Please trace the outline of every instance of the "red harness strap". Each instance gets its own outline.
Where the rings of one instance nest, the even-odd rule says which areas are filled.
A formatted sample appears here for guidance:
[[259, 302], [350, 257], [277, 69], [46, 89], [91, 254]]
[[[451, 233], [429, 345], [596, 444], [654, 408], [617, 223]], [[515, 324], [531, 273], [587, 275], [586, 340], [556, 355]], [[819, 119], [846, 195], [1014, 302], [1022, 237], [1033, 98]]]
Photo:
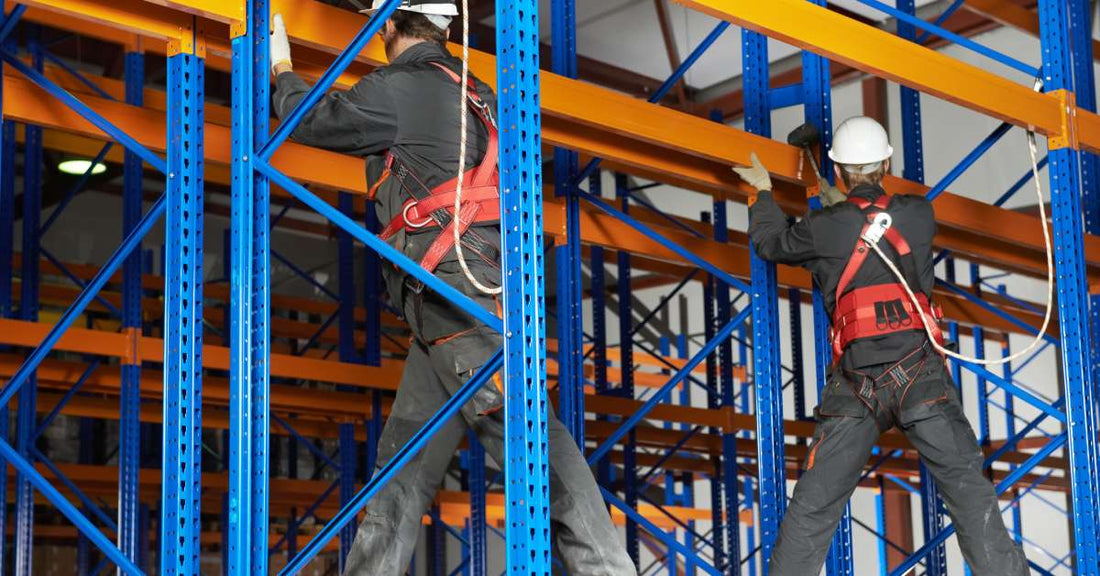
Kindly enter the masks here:
[[[488, 140], [485, 153], [480, 164], [464, 172], [461, 210], [457, 216], [460, 235], [464, 234], [474, 223], [498, 222], [500, 213], [499, 194], [499, 170], [498, 166], [499, 136], [488, 106], [477, 93], [474, 82], [470, 78], [466, 90], [471, 109], [487, 130]], [[378, 236], [385, 241], [403, 228], [411, 233], [440, 227], [440, 223], [432, 215], [442, 210], [451, 216], [428, 249], [420, 263], [427, 271], [433, 271], [454, 246], [454, 205], [458, 179], [456, 177], [430, 190], [426, 198], [413, 197], [405, 202], [401, 214], [396, 215]], [[431, 63], [448, 75], [455, 83], [461, 84], [460, 76], [439, 62]]]
[[[914, 306], [903, 285], [899, 283], [885, 284], [848, 290], [849, 285], [871, 251], [862, 238], [868, 231], [875, 216], [886, 209], [890, 202], [890, 196], [885, 194], [873, 203], [861, 198], [852, 197], [847, 200], [854, 204], [867, 214], [867, 219], [837, 286], [837, 301], [833, 316], [832, 339], [834, 359], [839, 360], [848, 344], [855, 340], [911, 330], [925, 330], [920, 314]], [[917, 301], [926, 316], [933, 319], [931, 330], [937, 342], [942, 344], [943, 338], [937, 321], [943, 317], [939, 308], [932, 305], [924, 294], [916, 294]], [[900, 257], [908, 256], [911, 252], [910, 246], [894, 227], [889, 227], [884, 236]]]

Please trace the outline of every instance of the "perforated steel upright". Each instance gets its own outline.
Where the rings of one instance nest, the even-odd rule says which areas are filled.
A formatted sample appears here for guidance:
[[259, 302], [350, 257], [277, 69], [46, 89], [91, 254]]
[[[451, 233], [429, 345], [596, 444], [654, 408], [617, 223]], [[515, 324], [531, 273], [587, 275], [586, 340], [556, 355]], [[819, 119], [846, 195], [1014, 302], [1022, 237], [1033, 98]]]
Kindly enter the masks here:
[[[760, 537], [765, 575], [767, 571], [766, 561], [770, 556], [786, 506], [786, 487], [781, 374], [776, 265], [762, 260], [751, 248], [753, 349], [753, 378], [756, 388], [757, 441], [758, 455]], [[748, 132], [764, 136], [770, 136], [769, 74], [767, 40], [765, 36], [743, 29], [742, 36], [744, 92], [745, 98], [745, 126]], [[731, 557], [729, 562], [739, 562]]]
[[539, 9], [537, 0], [506, 0], [496, 4], [498, 117], [500, 129], [501, 221], [503, 262], [505, 413], [505, 491], [507, 527], [506, 567], [510, 575], [548, 575], [551, 571], [547, 439], [546, 341], [543, 249], [541, 123], [539, 80]]
[[[140, 442], [140, 404], [141, 358], [135, 354], [122, 360], [121, 373], [119, 436], [119, 457], [118, 533], [116, 541], [121, 552], [136, 563], [139, 555], [139, 478], [141, 449]], [[138, 244], [126, 260], [123, 271], [123, 328], [134, 341], [142, 336], [142, 246]], [[127, 235], [135, 229], [142, 217], [143, 199], [143, 162], [137, 154], [127, 150], [124, 157], [123, 206], [123, 235]], [[131, 51], [125, 55], [125, 89], [126, 103], [135, 106], [143, 106], [144, 94], [144, 53]]]
[[[1100, 544], [1097, 532], [1100, 522], [1097, 503], [1100, 474], [1096, 445], [1097, 431], [1095, 393], [1089, 359], [1088, 288], [1083, 255], [1083, 214], [1078, 150], [1052, 141], [1048, 153], [1055, 257], [1057, 277], [1058, 315], [1061, 343], [1062, 371], [1068, 430], [1068, 452], [1074, 520], [1074, 542], [1077, 574], [1091, 576], [1100, 573]], [[1044, 83], [1046, 91], [1073, 90], [1070, 26], [1070, 3], [1063, 0], [1040, 0], [1039, 7]]]
[[269, 5], [267, 0], [248, 0], [246, 4], [246, 22], [234, 26], [232, 42], [232, 84], [231, 113], [233, 117], [230, 249], [230, 411], [229, 466], [230, 470], [228, 539], [228, 573], [232, 575], [267, 573], [268, 560], [269, 394], [269, 328], [270, 305], [269, 286], [269, 185], [266, 177], [254, 170], [253, 159], [268, 139], [269, 64], [268, 31]]
[[203, 141], [204, 73], [202, 39], [191, 27], [190, 42], [172, 42], [168, 61], [167, 150], [168, 179], [167, 186], [164, 355], [163, 468], [161, 511], [161, 573], [168, 575], [189, 575], [199, 573], [201, 521], [200, 516], [202, 360], [203, 214]]

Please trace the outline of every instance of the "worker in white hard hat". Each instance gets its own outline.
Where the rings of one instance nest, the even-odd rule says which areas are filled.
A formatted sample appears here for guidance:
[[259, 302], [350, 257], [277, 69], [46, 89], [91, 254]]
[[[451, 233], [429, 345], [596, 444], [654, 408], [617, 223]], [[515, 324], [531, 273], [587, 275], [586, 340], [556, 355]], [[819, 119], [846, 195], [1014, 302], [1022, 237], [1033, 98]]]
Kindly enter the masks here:
[[[493, 291], [501, 283], [497, 128], [493, 119], [497, 100], [491, 88], [471, 75], [467, 86], [462, 86], [459, 61], [446, 50], [449, 27], [458, 10], [453, 0], [403, 0], [380, 32], [389, 63], [364, 76], [350, 90], [329, 92], [307, 115], [291, 136], [295, 141], [366, 158], [366, 186], [383, 229], [378, 236], [492, 313], [500, 311], [497, 298], [473, 286], [474, 279]], [[403, 271], [388, 265], [382, 267], [391, 306], [402, 312], [413, 333], [402, 378], [378, 445], [376, 468], [381, 469], [502, 346], [502, 336]], [[458, 445], [472, 428], [489, 456], [504, 469], [503, 397], [498, 376], [478, 391], [470, 402], [368, 502], [345, 566], [345, 575], [382, 576], [405, 574], [416, 547], [423, 519], [454, 460]], [[556, 552], [570, 575], [633, 576], [637, 572], [611, 519], [587, 462], [566, 427], [551, 413], [548, 420], [550, 515]], [[275, 113], [285, 119], [311, 87], [294, 73], [285, 26], [281, 16], [275, 15], [271, 59], [276, 76]], [[461, 128], [460, 97], [468, 102], [467, 155], [460, 218], [455, 218]], [[463, 271], [455, 250], [456, 225], [469, 275]], [[369, 13], [379, 9], [384, 1], [375, 0]]]
[[958, 392], [943, 358], [932, 347], [921, 317], [902, 285], [880, 258], [872, 257], [860, 237], [885, 222], [880, 248], [902, 272], [927, 317], [936, 319], [930, 330], [939, 341], [938, 310], [932, 303], [934, 280], [932, 243], [937, 228], [931, 203], [921, 196], [888, 194], [882, 186], [893, 152], [885, 129], [872, 118], [852, 117], [837, 128], [829, 155], [848, 193], [844, 200], [792, 222], [773, 200], [769, 173], [753, 154], [751, 167], [734, 169], [757, 193], [749, 211], [751, 244], [762, 259], [808, 268], [831, 316], [834, 361], [815, 410], [817, 425], [803, 472], [795, 488], [769, 561], [769, 576], [806, 576], [820, 573], [844, 507], [857, 485], [880, 434], [895, 427], [905, 434], [934, 478], [957, 532], [964, 559], [976, 576], [1025, 576], [1030, 572], [1022, 548], [1009, 536], [1002, 520], [994, 488], [983, 474], [983, 454], [961, 406]]

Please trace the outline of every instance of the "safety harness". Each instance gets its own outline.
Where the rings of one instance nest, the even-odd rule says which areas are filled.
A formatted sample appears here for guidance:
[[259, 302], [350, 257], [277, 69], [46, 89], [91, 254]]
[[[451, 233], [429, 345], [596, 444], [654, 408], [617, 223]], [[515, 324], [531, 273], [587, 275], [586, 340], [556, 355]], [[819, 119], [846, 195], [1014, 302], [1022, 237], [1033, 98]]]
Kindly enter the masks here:
[[[834, 359], [838, 362], [848, 344], [856, 340], [912, 330], [925, 330], [924, 325], [919, 314], [901, 283], [882, 284], [848, 290], [849, 285], [864, 263], [870, 251], [864, 239], [875, 233], [874, 227], [896, 252], [906, 279], [910, 286], [919, 286], [910, 246], [897, 230], [889, 224], [890, 220], [886, 210], [891, 200], [890, 195], [884, 194], [873, 203], [863, 198], [849, 197], [848, 201], [858, 207], [866, 216], [866, 221], [837, 286], [837, 303], [834, 311], [832, 340]], [[943, 336], [937, 322], [944, 316], [938, 306], [933, 305], [925, 294], [918, 293], [916, 299], [926, 316], [935, 320], [930, 328], [938, 344], [943, 344]]]
[[[422, 267], [432, 273], [443, 259], [454, 247], [454, 206], [457, 184], [457, 177], [430, 189], [404, 164], [391, 153], [387, 153], [386, 172], [370, 193], [372, 199], [382, 181], [391, 176], [396, 177], [410, 198], [406, 200], [400, 213], [393, 218], [378, 236], [386, 241], [402, 229], [409, 233], [420, 233], [439, 230], [436, 237], [420, 261]], [[467, 98], [472, 110], [484, 126], [488, 134], [486, 150], [480, 164], [465, 172], [459, 217], [459, 231], [464, 247], [492, 266], [499, 267], [499, 249], [470, 229], [471, 225], [498, 222], [500, 217], [498, 151], [498, 131], [489, 105], [477, 94], [474, 82], [470, 79], [466, 88]], [[457, 84], [461, 85], [461, 77], [438, 61], [432, 64], [445, 73]]]

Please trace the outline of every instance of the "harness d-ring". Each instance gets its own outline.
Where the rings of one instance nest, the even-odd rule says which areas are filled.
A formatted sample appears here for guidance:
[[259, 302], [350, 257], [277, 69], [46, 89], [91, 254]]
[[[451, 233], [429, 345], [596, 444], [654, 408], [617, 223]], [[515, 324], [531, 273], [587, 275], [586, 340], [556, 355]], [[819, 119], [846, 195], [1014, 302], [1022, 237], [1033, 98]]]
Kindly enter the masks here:
[[402, 217], [405, 223], [410, 227], [416, 229], [422, 228], [432, 223], [434, 221], [429, 217], [418, 223], [414, 223], [409, 218], [408, 211], [419, 203], [414, 201], [406, 204], [403, 209]]

